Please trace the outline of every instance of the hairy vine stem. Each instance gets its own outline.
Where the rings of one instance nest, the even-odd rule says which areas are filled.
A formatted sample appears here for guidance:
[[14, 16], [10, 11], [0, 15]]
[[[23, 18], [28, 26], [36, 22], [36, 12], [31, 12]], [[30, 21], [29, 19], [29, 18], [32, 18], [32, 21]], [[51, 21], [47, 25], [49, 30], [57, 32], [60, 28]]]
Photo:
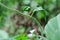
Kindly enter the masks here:
[[43, 35], [43, 29], [41, 25], [37, 20], [37, 19], [29, 15], [24, 14], [19, 11], [15, 9], [10, 8], [5, 5], [2, 3], [0, 3], [0, 5], [12, 11], [18, 12], [19, 16], [20, 15], [26, 16], [34, 20], [38, 25], [40, 29], [41, 34]]

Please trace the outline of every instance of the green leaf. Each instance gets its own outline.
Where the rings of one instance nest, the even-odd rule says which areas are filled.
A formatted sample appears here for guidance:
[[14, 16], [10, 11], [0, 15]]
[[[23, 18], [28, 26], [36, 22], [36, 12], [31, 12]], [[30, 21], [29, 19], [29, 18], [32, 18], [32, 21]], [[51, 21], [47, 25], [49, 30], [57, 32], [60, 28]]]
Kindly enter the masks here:
[[38, 20], [39, 20], [46, 17], [47, 15], [45, 11], [43, 10], [37, 12], [37, 16]]
[[30, 7], [28, 6], [23, 6], [21, 7], [23, 11], [29, 11], [30, 9]]
[[45, 30], [46, 36], [48, 39], [49, 40], [60, 40], [60, 13], [59, 15], [55, 17], [48, 21], [48, 23], [45, 27]]
[[30, 4], [30, 0], [23, 0], [23, 3], [26, 4]]
[[33, 0], [31, 2], [31, 8], [34, 9], [37, 7], [38, 3]]
[[28, 37], [27, 34], [22, 34], [17, 36], [14, 38], [17, 40], [27, 40]]
[[44, 0], [34, 0], [38, 3], [40, 3], [40, 5], [42, 5]]
[[44, 10], [42, 7], [39, 7], [35, 8], [33, 12], [37, 11]]

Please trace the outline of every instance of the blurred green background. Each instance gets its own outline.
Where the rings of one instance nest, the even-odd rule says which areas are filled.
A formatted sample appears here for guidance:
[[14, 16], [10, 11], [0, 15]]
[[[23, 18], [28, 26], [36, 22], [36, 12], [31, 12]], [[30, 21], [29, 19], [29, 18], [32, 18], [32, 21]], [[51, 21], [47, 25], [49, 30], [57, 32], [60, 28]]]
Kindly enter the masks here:
[[[47, 39], [39, 38], [41, 39], [38, 38], [38, 34], [41, 34], [41, 31], [45, 29], [44, 28], [48, 21], [49, 20], [54, 17], [60, 13], [60, 0], [0, 0], [0, 39], [3, 40], [4, 39], [9, 40], [45, 40]], [[34, 32], [32, 38], [29, 38], [28, 36], [28, 32], [33, 29], [37, 29], [36, 30], [35, 34]], [[39, 28], [39, 26], [40, 26], [40, 27]], [[5, 34], [5, 32], [6, 32], [6, 33]]]

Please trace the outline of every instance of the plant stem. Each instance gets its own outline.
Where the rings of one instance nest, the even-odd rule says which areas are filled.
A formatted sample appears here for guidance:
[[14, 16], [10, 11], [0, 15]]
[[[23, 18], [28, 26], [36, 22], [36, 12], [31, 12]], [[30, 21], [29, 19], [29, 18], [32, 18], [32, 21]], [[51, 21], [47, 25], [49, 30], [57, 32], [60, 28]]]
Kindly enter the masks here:
[[12, 11], [18, 12], [19, 16], [20, 15], [26, 16], [34, 20], [38, 25], [40, 29], [41, 35], [43, 33], [43, 29], [41, 25], [36, 18], [33, 17], [29, 15], [24, 14], [19, 11], [15, 9], [10, 8], [5, 5], [2, 3], [0, 3], [0, 5]]

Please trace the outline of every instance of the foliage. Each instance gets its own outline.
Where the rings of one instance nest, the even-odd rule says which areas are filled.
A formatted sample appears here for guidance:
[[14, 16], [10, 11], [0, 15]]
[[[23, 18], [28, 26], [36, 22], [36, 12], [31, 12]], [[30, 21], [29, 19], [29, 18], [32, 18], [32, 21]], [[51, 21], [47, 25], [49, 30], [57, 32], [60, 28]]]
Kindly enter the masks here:
[[[49, 21], [47, 25], [45, 27], [45, 32], [48, 40], [60, 40], [60, 37], [59, 39], [60, 35], [60, 30], [59, 32], [60, 28], [60, 17], [59, 19], [60, 15], [59, 13], [59, 15], [55, 17], [50, 20]], [[51, 38], [51, 36], [52, 36], [52, 37]]]
[[[59, 39], [60, 35], [59, 36], [60, 30], [59, 32], [60, 28], [59, 30], [60, 26], [60, 24], [59, 26], [60, 22], [59, 20], [60, 20], [59, 16], [60, 18], [60, 13], [59, 15], [60, 11], [60, 1], [58, 0], [0, 0], [0, 39], [3, 40], [59, 40], [60, 38]], [[33, 28], [35, 27], [36, 31], [39, 31], [37, 32], [31, 33], [31, 36], [33, 37], [29, 37], [28, 34], [28, 32]], [[15, 16], [18, 15], [17, 18], [16, 16], [14, 20], [14, 14]], [[27, 30], [24, 32], [24, 31], [26, 27]], [[38, 36], [40, 32], [40, 34], [42, 35]], [[32, 21], [31, 24], [30, 22], [31, 20]], [[15, 22], [18, 21], [18, 23]], [[21, 23], [19, 23], [20, 20]], [[46, 36], [44, 36], [45, 33]], [[58, 16], [56, 15], [59, 14]], [[27, 21], [28, 23], [26, 23]], [[30, 23], [30, 24], [30, 25], [28, 24]]]

